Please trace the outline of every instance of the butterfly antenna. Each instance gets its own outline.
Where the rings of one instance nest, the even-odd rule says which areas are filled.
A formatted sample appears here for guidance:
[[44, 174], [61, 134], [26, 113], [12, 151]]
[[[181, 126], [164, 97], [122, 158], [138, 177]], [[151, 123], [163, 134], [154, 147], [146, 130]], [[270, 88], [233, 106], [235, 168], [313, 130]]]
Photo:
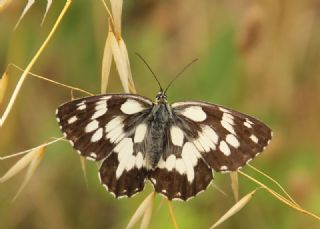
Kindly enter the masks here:
[[144, 58], [138, 53], [135, 53], [144, 63], [148, 68], [157, 82], [160, 88], [161, 92], [163, 92], [163, 89], [160, 83], [155, 74]]
[[175, 80], [189, 67], [194, 63], [200, 59], [197, 58], [193, 60], [182, 69], [171, 81], [168, 85], [164, 91], [165, 94], [166, 92]]

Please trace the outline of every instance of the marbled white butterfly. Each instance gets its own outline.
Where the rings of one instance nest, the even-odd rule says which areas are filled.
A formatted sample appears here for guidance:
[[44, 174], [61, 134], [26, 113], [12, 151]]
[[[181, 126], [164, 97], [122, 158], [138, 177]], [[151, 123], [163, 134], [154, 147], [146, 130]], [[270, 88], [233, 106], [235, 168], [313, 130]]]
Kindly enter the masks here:
[[60, 106], [57, 110], [57, 119], [62, 131], [75, 149], [83, 156], [89, 159], [102, 162], [99, 173], [101, 182], [106, 189], [116, 197], [130, 197], [143, 190], [146, 180], [150, 181], [156, 192], [163, 194], [170, 200], [175, 199], [188, 200], [207, 188], [213, 179], [213, 171], [220, 172], [235, 171], [239, 169], [265, 149], [271, 138], [272, 132], [265, 124], [251, 117], [233, 110], [205, 102], [188, 101], [169, 104], [164, 91], [161, 89], [154, 102], [142, 96], [133, 94], [109, 94], [93, 96], [74, 100]]
[[162, 194], [170, 200], [188, 200], [206, 189], [213, 180], [213, 171], [226, 172], [238, 170], [265, 149], [272, 137], [272, 132], [265, 124], [249, 116], [224, 107], [204, 102], [190, 101], [173, 103], [171, 106], [167, 101], [166, 91], [184, 70], [197, 60], [192, 61], [174, 78], [164, 90], [151, 68], [141, 56], [137, 54], [150, 70], [160, 87], [160, 91], [157, 95], [155, 102], [142, 96], [133, 94], [109, 94], [93, 96], [70, 101], [60, 106], [57, 110], [56, 115], [62, 131], [73, 147], [83, 156], [89, 159], [102, 162], [99, 173], [100, 181], [107, 190], [116, 197], [130, 197], [143, 190], [146, 180], [150, 181], [156, 192]]

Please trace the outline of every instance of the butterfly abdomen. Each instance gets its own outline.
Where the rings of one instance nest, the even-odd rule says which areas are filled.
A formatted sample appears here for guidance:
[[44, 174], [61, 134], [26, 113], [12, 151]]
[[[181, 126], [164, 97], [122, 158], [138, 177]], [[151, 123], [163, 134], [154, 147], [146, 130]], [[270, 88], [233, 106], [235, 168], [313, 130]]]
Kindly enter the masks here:
[[161, 157], [165, 145], [167, 129], [169, 124], [170, 117], [166, 107], [166, 105], [161, 103], [162, 104], [155, 104], [152, 110], [152, 115], [149, 126], [150, 128], [147, 138], [149, 138], [150, 145], [146, 147], [149, 149], [146, 153], [146, 155], [147, 159], [153, 168], [156, 167]]

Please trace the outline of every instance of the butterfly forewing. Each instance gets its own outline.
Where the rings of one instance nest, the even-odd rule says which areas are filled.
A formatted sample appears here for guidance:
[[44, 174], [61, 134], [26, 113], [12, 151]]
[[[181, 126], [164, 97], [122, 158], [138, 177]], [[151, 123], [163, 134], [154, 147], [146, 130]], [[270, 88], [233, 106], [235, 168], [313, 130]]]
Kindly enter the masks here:
[[150, 109], [152, 102], [144, 97], [127, 94], [106, 94], [108, 95], [93, 96], [75, 100], [64, 104], [59, 107], [56, 115], [62, 131], [66, 137], [77, 151], [83, 156], [87, 157], [94, 160], [100, 160], [108, 156], [116, 145], [119, 142], [128, 135], [132, 128], [132, 123], [135, 119], [139, 120], [140, 115]]
[[193, 143], [199, 151], [206, 163], [216, 171], [234, 171], [239, 169], [251, 160], [262, 151], [268, 144], [272, 136], [271, 130], [261, 122], [249, 116], [224, 107], [202, 102], [195, 102], [190, 101], [186, 102], [179, 102], [172, 105], [174, 114], [182, 120], [187, 119], [189, 124], [189, 129], [191, 128], [191, 134], [187, 135], [189, 141]]

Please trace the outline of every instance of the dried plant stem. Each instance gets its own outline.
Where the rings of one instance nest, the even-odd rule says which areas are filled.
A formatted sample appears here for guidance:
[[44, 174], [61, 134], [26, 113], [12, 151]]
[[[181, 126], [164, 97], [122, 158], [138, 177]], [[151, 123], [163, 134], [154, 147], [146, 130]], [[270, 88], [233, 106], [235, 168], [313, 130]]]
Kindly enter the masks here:
[[49, 142], [45, 143], [30, 149], [23, 151], [17, 153], [2, 157], [0, 157], [0, 160], [3, 160], [11, 158], [18, 156], [20, 156], [30, 152], [31, 151], [35, 150], [39, 148], [47, 146], [59, 141], [63, 140], [64, 138], [63, 136], [62, 138], [58, 138]]
[[[42, 80], [47, 81], [53, 84], [61, 86], [72, 90], [77, 91], [84, 93], [88, 95], [94, 95], [94, 94], [83, 89], [75, 87], [65, 84], [52, 80], [37, 74], [30, 72], [28, 72], [28, 74], [36, 78], [38, 78]], [[12, 66], [21, 71], [25, 71], [24, 69], [16, 65], [11, 63], [11, 64], [7, 65], [9, 66], [7, 67]]]
[[101, 1], [105, 8], [108, 14], [110, 19], [112, 22], [111, 24], [114, 25], [114, 20], [111, 12], [109, 8], [105, 2], [106, 1], [102, 0]]
[[284, 197], [278, 193], [267, 187], [267, 186], [260, 182], [255, 179], [247, 174], [241, 171], [239, 171], [237, 172], [244, 176], [256, 183], [266, 190], [282, 202], [298, 211], [299, 211], [316, 219], [320, 221], [320, 216], [315, 215], [315, 214], [308, 211], [304, 209], [303, 209], [299, 206]]
[[286, 191], [278, 182], [268, 175], [259, 170], [253, 166], [249, 164], [248, 165], [250, 168], [264, 176], [276, 184], [283, 192], [295, 205], [300, 207], [294, 200]]
[[21, 76], [16, 86], [7, 106], [0, 120], [0, 127], [2, 126], [10, 112], [12, 108], [18, 94], [21, 88], [23, 83], [27, 76], [30, 70], [39, 57], [42, 52], [45, 48], [53, 35], [55, 32], [63, 17], [67, 11], [69, 7], [72, 2], [72, 0], [67, 0], [62, 10], [55, 23], [47, 37], [34, 56], [27, 66], [25, 70]]
[[178, 226], [174, 213], [171, 201], [167, 200], [167, 203], [169, 210], [170, 217], [173, 223], [175, 229], [178, 229]]

